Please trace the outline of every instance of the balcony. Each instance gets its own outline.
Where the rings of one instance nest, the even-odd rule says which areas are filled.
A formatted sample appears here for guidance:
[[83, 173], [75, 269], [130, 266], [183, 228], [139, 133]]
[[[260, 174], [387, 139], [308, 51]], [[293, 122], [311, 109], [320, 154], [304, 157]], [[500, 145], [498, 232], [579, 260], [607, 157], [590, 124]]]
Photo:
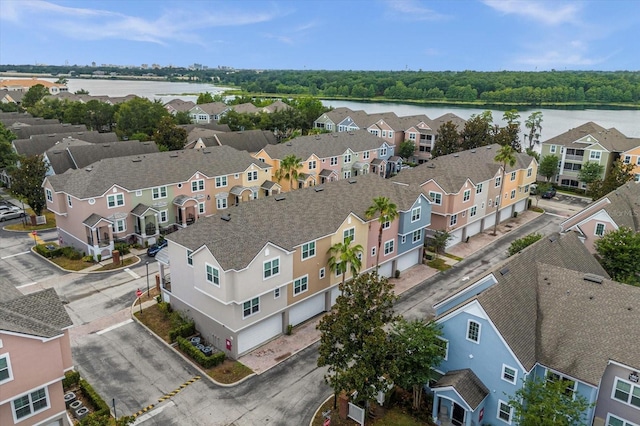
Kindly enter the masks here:
[[582, 155], [571, 155], [567, 154], [566, 156], [565, 154], [565, 160], [570, 161], [577, 161], [581, 162], [584, 160], [584, 156]]

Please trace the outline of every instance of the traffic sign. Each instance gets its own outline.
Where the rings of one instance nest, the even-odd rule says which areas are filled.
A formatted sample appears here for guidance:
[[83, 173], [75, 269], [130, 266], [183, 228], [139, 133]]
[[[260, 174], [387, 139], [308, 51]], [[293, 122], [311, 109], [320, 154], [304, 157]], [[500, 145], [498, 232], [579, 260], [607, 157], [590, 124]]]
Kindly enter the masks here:
[[142, 291], [139, 289], [137, 289], [136, 293], [136, 297], [140, 298], [142, 295]]
[[35, 236], [37, 236], [37, 232], [35, 229], [33, 232], [32, 230], [32, 235]]

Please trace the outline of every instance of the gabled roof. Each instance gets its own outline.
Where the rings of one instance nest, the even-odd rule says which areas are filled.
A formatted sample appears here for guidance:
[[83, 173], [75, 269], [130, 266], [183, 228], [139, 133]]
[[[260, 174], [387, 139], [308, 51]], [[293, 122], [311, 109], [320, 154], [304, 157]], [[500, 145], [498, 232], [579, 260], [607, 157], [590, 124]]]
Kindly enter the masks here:
[[202, 139], [206, 146], [210, 146], [209, 143], [215, 141], [216, 145], [223, 145], [230, 146], [238, 150], [245, 151], [252, 153], [256, 153], [268, 145], [273, 145], [277, 144], [277, 139], [273, 133], [273, 132], [266, 130], [251, 130], [247, 131], [217, 133], [206, 140]]
[[220, 176], [243, 172], [253, 164], [259, 169], [265, 169], [269, 167], [262, 162], [253, 158], [248, 153], [224, 146], [195, 150], [171, 151], [115, 158], [109, 158], [98, 161], [87, 167], [75, 170], [68, 170], [63, 174], [46, 177], [56, 192], [63, 192], [82, 199], [101, 196], [114, 185], [125, 188], [129, 191], [173, 184], [188, 181], [195, 173], [199, 172], [208, 177]]
[[[296, 246], [334, 233], [351, 213], [364, 221], [367, 208], [371, 205], [373, 198], [380, 196], [389, 197], [398, 207], [398, 211], [406, 211], [410, 209], [421, 194], [420, 189], [414, 186], [397, 184], [373, 174], [366, 174], [351, 179], [328, 183], [320, 186], [295, 190], [278, 197], [271, 196], [243, 203], [225, 212], [201, 219], [191, 226], [169, 235], [166, 238], [194, 251], [203, 246], [209, 249], [224, 270], [240, 270], [246, 268], [264, 246], [269, 243], [292, 252]], [[230, 220], [220, 220], [225, 215], [230, 215]], [[310, 212], [319, 212], [310, 220]]]
[[74, 325], [54, 289], [50, 288], [26, 295], [16, 294], [12, 291], [4, 291], [8, 286], [2, 285], [3, 290], [0, 294], [0, 331], [4, 331], [45, 338], [50, 338], [61, 335], [64, 329]]
[[18, 139], [28, 139], [31, 135], [53, 134], [57, 133], [80, 132], [88, 132], [86, 125], [73, 125], [65, 123], [54, 124], [38, 125], [28, 126], [12, 129], [12, 132], [16, 135]]
[[[322, 114], [327, 116], [331, 121], [337, 125], [338, 123], [348, 116], [356, 112], [346, 107], [339, 107]], [[363, 110], [359, 110], [359, 112], [364, 112]]]
[[429, 125], [432, 129], [434, 133], [437, 133], [438, 129], [444, 124], [450, 121], [455, 125], [458, 131], [462, 131], [466, 123], [466, 120], [452, 113], [447, 113], [437, 118], [432, 119]]
[[488, 389], [470, 368], [469, 369], [453, 370], [449, 371], [434, 384], [429, 388], [436, 389], [450, 387], [454, 388], [469, 406], [472, 410], [476, 409], [489, 393]]
[[382, 139], [370, 133], [366, 130], [360, 130], [353, 132], [348, 132], [330, 133], [315, 135], [311, 135], [299, 137], [285, 143], [274, 145], [268, 145], [263, 149], [272, 159], [280, 159], [292, 154], [300, 158], [304, 161], [314, 154], [319, 158], [327, 158], [341, 155], [348, 149], [357, 152], [378, 149], [386, 142]]
[[210, 115], [218, 115], [230, 109], [229, 106], [221, 102], [211, 102], [213, 103], [198, 104], [191, 109], [199, 108], [206, 113]]
[[176, 111], [187, 112], [191, 109], [196, 105], [194, 102], [190, 101], [186, 101], [177, 98], [170, 101], [165, 104], [165, 108], [170, 107], [174, 110]]
[[[640, 139], [627, 137], [615, 128], [607, 129], [593, 122], [588, 122], [580, 126], [569, 130], [542, 143], [545, 144], [561, 145], [569, 147], [582, 149], [594, 143], [598, 143], [610, 152], [623, 152], [638, 146], [640, 146]], [[581, 139], [590, 136], [593, 141], [581, 143], [573, 143]]]
[[[396, 181], [421, 185], [433, 179], [448, 193], [457, 193], [464, 185], [468, 178], [475, 184], [492, 179], [500, 171], [501, 165], [494, 160], [501, 146], [496, 143], [488, 146], [437, 157], [410, 169], [405, 170], [391, 179]], [[513, 167], [507, 166], [507, 174], [511, 171], [528, 168], [533, 158], [525, 153], [516, 153], [516, 162]]]
[[293, 108], [291, 106], [278, 99], [274, 102], [273, 103], [262, 108], [262, 110], [268, 113], [272, 113], [277, 111], [280, 110], [280, 111], [289, 109]]
[[33, 117], [29, 115], [23, 115], [25, 116], [4, 117], [0, 117], [0, 121], [5, 127], [10, 128], [15, 124], [18, 123], [26, 125], [40, 125], [59, 124], [59, 121], [56, 119], [46, 119], [39, 117]]
[[62, 142], [68, 138], [73, 138], [87, 142], [94, 143], [110, 143], [117, 142], [118, 138], [116, 134], [112, 132], [106, 133], [101, 133], [97, 131], [75, 131], [70, 132], [47, 134], [33, 135], [29, 138], [23, 139], [17, 139], [12, 142], [15, 149], [18, 154], [28, 156], [44, 154], [47, 150], [55, 146], [57, 143]]
[[225, 132], [229, 132], [231, 131], [230, 127], [226, 124], [212, 123], [193, 123], [195, 124], [190, 124], [178, 125], [185, 129], [189, 135], [187, 139], [190, 141], [194, 140], [191, 136], [192, 131], [199, 129], [205, 129]]
[[231, 109], [238, 113], [245, 114], [256, 114], [258, 113], [262, 110], [251, 103], [245, 103], [241, 104], [231, 105]]

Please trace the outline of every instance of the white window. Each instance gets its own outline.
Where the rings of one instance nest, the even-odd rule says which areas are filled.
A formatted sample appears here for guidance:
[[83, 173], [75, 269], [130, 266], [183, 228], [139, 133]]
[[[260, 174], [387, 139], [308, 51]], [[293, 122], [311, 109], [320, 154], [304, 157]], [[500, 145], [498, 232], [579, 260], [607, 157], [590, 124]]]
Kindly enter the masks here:
[[469, 340], [476, 343], [479, 343], [481, 328], [480, 323], [477, 322], [473, 320], [468, 320], [467, 333], [467, 340]]
[[416, 207], [412, 209], [411, 218], [411, 222], [415, 222], [421, 219], [421, 207]]
[[480, 184], [477, 184], [476, 189], [476, 194], [480, 194], [481, 193], [483, 188], [483, 184], [482, 183], [478, 183]]
[[336, 157], [331, 157], [330, 160], [330, 165], [333, 166], [338, 164], [338, 158]]
[[259, 297], [252, 299], [243, 303], [243, 318], [246, 318], [259, 312], [260, 310], [260, 304]]
[[639, 426], [627, 420], [618, 417], [611, 414], [608, 414], [607, 419], [606, 426]]
[[510, 177], [510, 181], [515, 181], [516, 179], [517, 173], [518, 172], [515, 171], [511, 172]]
[[343, 159], [343, 164], [350, 163], [351, 161], [351, 154], [344, 154]]
[[294, 295], [298, 295], [299, 294], [307, 291], [308, 289], [308, 275], [299, 278], [295, 280], [294, 281]]
[[470, 210], [470, 217], [474, 217], [477, 213], [477, 206], [473, 206]]
[[531, 177], [532, 175], [532, 168], [528, 168], [527, 171], [527, 177]]
[[430, 191], [429, 193], [429, 197], [433, 200], [434, 204], [439, 205], [443, 204], [442, 203], [442, 194], [440, 193]]
[[384, 254], [385, 256], [394, 252], [394, 240], [390, 240], [384, 243]]
[[312, 160], [308, 162], [310, 163], [309, 164], [308, 166], [309, 170], [313, 170], [316, 169], [316, 160]]
[[484, 209], [485, 208], [485, 204], [484, 200], [481, 204], [481, 209]]
[[193, 251], [187, 249], [186, 256], [188, 265], [193, 266]]
[[516, 384], [517, 378], [517, 369], [514, 368], [507, 365], [503, 364], [502, 369], [502, 379], [512, 384]]
[[205, 203], [198, 203], [198, 213], [201, 215], [205, 213]]
[[511, 424], [512, 419], [513, 415], [513, 407], [512, 407], [507, 403], [499, 399], [498, 404], [498, 409], [497, 418], [509, 424]]
[[350, 228], [343, 231], [343, 242], [346, 243], [349, 238], [350, 241], [354, 241], [355, 239], [355, 228]]
[[382, 137], [385, 138], [387, 137], [387, 132], [386, 130], [382, 130]]
[[515, 190], [511, 190], [510, 197], [512, 199], [514, 199], [516, 196], [516, 190], [514, 189]]
[[363, 160], [366, 160], [370, 158], [370, 152], [368, 151], [364, 151], [362, 156]]
[[382, 224], [382, 229], [385, 230], [390, 228], [390, 221], [387, 221]]
[[375, 257], [376, 255], [377, 249], [375, 246], [371, 248], [371, 257]]
[[413, 232], [412, 237], [412, 243], [415, 243], [421, 241], [422, 237], [422, 231], [421, 229]]
[[556, 145], [551, 145], [550, 148], [550, 152], [551, 154], [555, 154], [557, 152], [557, 148]]
[[[142, 196], [142, 190], [136, 190], [135, 195], [138, 197]], [[178, 184], [179, 189], [181, 186], [181, 184]]]
[[51, 190], [47, 188], [45, 189], [46, 197], [47, 201], [49, 202], [53, 202], [53, 195]]
[[203, 191], [204, 189], [204, 180], [202, 179], [200, 180], [196, 180], [191, 182], [191, 188], [192, 192], [196, 192]]
[[634, 177], [634, 182], [638, 183], [639, 181], [640, 183], [640, 174], [635, 174]]
[[27, 418], [39, 412], [50, 408], [48, 400], [47, 388], [41, 388], [13, 400], [12, 402], [14, 417], [18, 420]]
[[394, 132], [390, 130], [389, 132], [388, 130], [388, 134], [389, 138], [393, 138], [393, 136]]
[[455, 226], [457, 223], [457, 214], [455, 214], [450, 217], [450, 226]]
[[495, 178], [495, 187], [499, 187], [501, 184], [501, 178], [500, 176]]
[[108, 208], [112, 208], [125, 205], [124, 204], [124, 194], [120, 193], [116, 194], [112, 194], [107, 196], [107, 200]]
[[275, 258], [270, 260], [263, 263], [263, 278], [266, 279], [279, 274], [279, 258]]
[[346, 179], [350, 178], [351, 176], [351, 171], [349, 170], [343, 172], [343, 178]]
[[640, 165], [640, 156], [638, 156], [636, 161], [636, 165]]
[[326, 271], [325, 267], [323, 267], [319, 269], [319, 279], [324, 279], [326, 275]]
[[247, 175], [247, 179], [249, 182], [258, 180], [258, 172], [256, 171], [249, 171]]
[[448, 357], [449, 341], [441, 337], [438, 337], [435, 343], [443, 349], [443, 355], [442, 353], [443, 360], [447, 361]]
[[69, 207], [72, 207], [72, 199], [70, 195], [67, 195], [67, 203]]
[[402, 244], [405, 244], [406, 242], [406, 236], [404, 235], [402, 236], [401, 237], [400, 243]]
[[276, 299], [280, 297], [280, 288], [276, 288], [275, 290], [274, 288], [274, 299]]
[[463, 194], [463, 202], [466, 202], [470, 200], [470, 195], [471, 191], [469, 190], [465, 190]]
[[219, 270], [213, 266], [208, 264], [205, 264], [206, 270], [206, 278], [207, 282], [211, 283], [219, 287], [220, 285]]
[[416, 133], [409, 133], [409, 139], [413, 141], [417, 140], [416, 139]]
[[601, 158], [602, 151], [592, 151], [594, 150], [590, 151], [590, 160], [599, 161]]
[[227, 199], [225, 198], [217, 198], [216, 201], [216, 207], [218, 210], [222, 210], [227, 208]]
[[227, 176], [220, 176], [215, 178], [215, 186], [216, 188], [221, 187], [226, 187], [228, 183], [227, 182]]
[[310, 243], [303, 244], [302, 247], [302, 260], [304, 260], [315, 256], [316, 252], [316, 243], [314, 242], [308, 242]]
[[159, 219], [160, 223], [164, 223], [168, 222], [168, 211], [166, 210], [163, 210], [159, 211]]
[[555, 382], [560, 380], [566, 385], [564, 393], [569, 396], [573, 397], [574, 394], [577, 388], [577, 382], [576, 382], [568, 377], [562, 375], [551, 371], [547, 370], [546, 380], [549, 382]]
[[605, 224], [603, 223], [597, 223], [595, 229], [595, 235], [598, 236], [602, 237], [604, 235], [605, 231]]
[[616, 377], [615, 385], [613, 389], [612, 398], [619, 401], [637, 408], [640, 408], [640, 385], [629, 382]]
[[10, 361], [8, 353], [0, 355], [0, 384], [13, 380], [13, 378]]
[[152, 188], [152, 199], [157, 200], [155, 199], [166, 198], [167, 196], [167, 187], [165, 186], [162, 186], [158, 187]]
[[383, 148], [380, 148], [379, 152], [379, 156], [382, 157], [386, 156], [387, 154], [387, 148], [385, 147], [381, 147]]
[[118, 219], [115, 221], [114, 232], [117, 233], [121, 233], [126, 231], [126, 219]]

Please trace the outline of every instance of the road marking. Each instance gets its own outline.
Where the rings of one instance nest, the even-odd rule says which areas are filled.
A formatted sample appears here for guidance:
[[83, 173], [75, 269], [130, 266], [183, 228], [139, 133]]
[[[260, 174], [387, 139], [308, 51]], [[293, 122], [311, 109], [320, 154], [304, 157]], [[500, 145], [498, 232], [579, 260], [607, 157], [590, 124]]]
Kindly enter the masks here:
[[151, 410], [155, 407], [155, 404], [151, 404], [149, 405], [136, 413], [135, 412], [132, 416], [137, 419], [140, 416]]
[[101, 335], [108, 332], [133, 322], [132, 318], [127, 320], [122, 322], [106, 328], [97, 332], [96, 334], [99, 335]]
[[7, 259], [21, 255], [27, 254], [31, 252], [30, 251], [26, 251], [24, 252], [18, 253], [6, 256], [1, 257], [0, 260], [4, 260]]
[[140, 276], [134, 272], [129, 268], [125, 268], [124, 271], [131, 275], [134, 279], [136, 279], [140, 278]]
[[172, 397], [178, 393], [189, 385], [201, 379], [201, 376], [195, 376], [195, 377], [189, 380], [180, 386], [180, 387], [173, 391], [166, 394], [162, 397], [158, 399], [158, 402], [163, 402], [163, 401]]
[[17, 289], [21, 289], [25, 287], [31, 286], [37, 284], [37, 282], [33, 282], [25, 284], [18, 286], [16, 286]]
[[176, 404], [172, 401], [169, 401], [167, 404], [163, 405], [152, 411], [142, 415], [138, 416], [133, 416], [137, 418], [136, 419], [132, 425], [137, 425], [144, 422], [149, 419], [161, 413], [162, 411], [171, 406], [173, 406]]

